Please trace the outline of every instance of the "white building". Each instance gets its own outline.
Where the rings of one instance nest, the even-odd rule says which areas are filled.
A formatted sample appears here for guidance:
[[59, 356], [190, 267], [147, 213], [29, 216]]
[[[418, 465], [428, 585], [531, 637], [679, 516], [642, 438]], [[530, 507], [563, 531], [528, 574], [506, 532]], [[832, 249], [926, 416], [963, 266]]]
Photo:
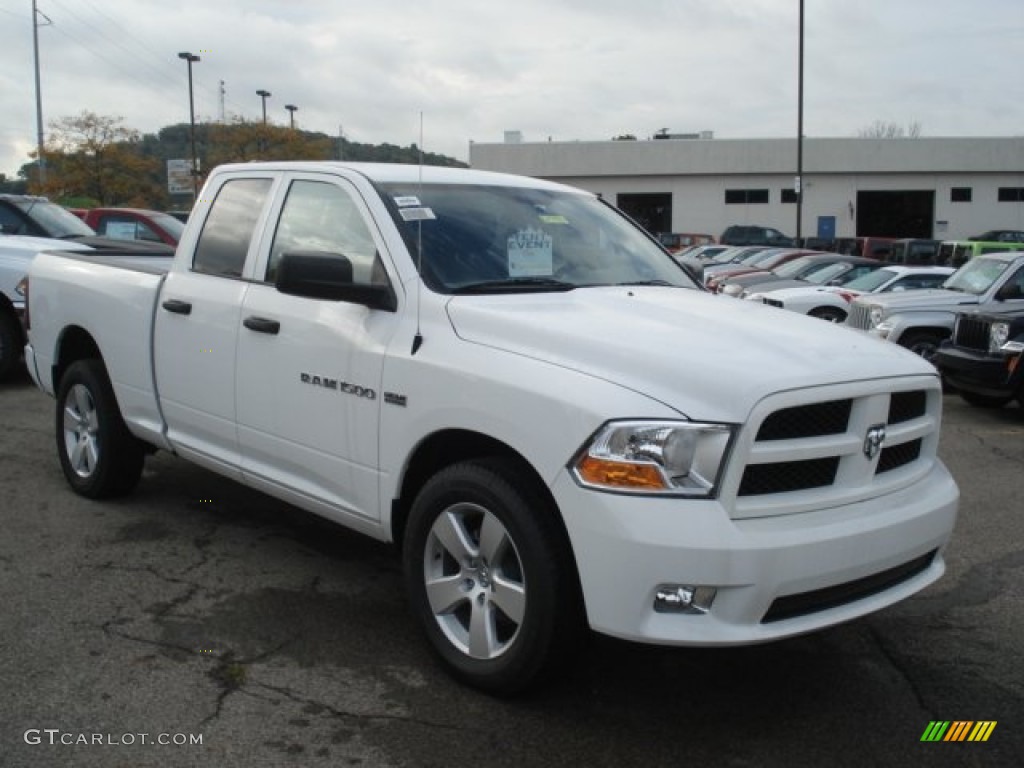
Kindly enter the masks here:
[[[806, 138], [803, 143], [801, 235], [826, 237], [879, 236], [963, 239], [990, 229], [1024, 229], [1024, 137], [1005, 138]], [[652, 232], [695, 232], [719, 235], [729, 224], [759, 224], [796, 234], [797, 207], [794, 186], [797, 164], [796, 139], [721, 140], [704, 133], [697, 137], [577, 142], [527, 142], [515, 131], [516, 142], [470, 144], [469, 160], [473, 168], [522, 174], [562, 182], [598, 193], [635, 217]]]

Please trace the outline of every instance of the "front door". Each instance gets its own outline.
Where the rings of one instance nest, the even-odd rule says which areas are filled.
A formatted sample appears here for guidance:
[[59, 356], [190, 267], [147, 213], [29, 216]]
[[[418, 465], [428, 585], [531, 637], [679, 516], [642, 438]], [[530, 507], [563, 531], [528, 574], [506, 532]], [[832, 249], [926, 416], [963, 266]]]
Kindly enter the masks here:
[[367, 523], [378, 519], [378, 434], [384, 354], [396, 324], [396, 314], [355, 304], [285, 295], [272, 285], [281, 254], [292, 251], [320, 253], [326, 258], [347, 258], [352, 264], [354, 282], [387, 282], [382, 241], [376, 239], [367, 207], [355, 188], [337, 177], [295, 174], [291, 176], [261, 277], [250, 286], [243, 303], [238, 347], [237, 408], [240, 445], [246, 479], [276, 488], [317, 503], [320, 513], [352, 523], [353, 516]]

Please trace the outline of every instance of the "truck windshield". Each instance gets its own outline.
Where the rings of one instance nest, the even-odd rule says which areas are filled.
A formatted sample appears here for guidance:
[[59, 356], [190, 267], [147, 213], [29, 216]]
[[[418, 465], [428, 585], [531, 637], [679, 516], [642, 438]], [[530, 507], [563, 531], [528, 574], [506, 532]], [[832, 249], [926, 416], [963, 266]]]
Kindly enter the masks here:
[[975, 295], [980, 295], [986, 292], [1007, 269], [1011, 263], [1000, 259], [984, 258], [975, 258], [963, 266], [946, 281], [942, 287], [947, 289]]
[[386, 194], [394, 202], [393, 215], [414, 259], [420, 260], [423, 280], [431, 289], [443, 293], [555, 291], [596, 285], [643, 284], [697, 288], [684, 270], [655, 242], [619, 212], [590, 195], [547, 189], [507, 186], [394, 183], [382, 185]]

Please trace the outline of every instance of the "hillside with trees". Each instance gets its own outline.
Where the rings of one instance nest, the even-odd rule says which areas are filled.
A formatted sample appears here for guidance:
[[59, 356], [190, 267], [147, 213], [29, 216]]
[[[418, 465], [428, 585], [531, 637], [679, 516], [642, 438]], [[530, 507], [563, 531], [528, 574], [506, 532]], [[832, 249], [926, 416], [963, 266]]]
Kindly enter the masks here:
[[[190, 127], [188, 123], [166, 126], [154, 134], [145, 134], [123, 125], [123, 118], [99, 115], [88, 111], [51, 121], [44, 153], [45, 172], [41, 181], [38, 158], [20, 168], [17, 181], [0, 176], [5, 191], [44, 195], [57, 202], [75, 207], [122, 206], [162, 209], [191, 206], [191, 195], [169, 195], [167, 181], [167, 161], [191, 158]], [[465, 167], [464, 163], [442, 154], [421, 153], [417, 145], [368, 144], [285, 126], [238, 119], [229, 123], [196, 124], [195, 139], [201, 183], [203, 172], [223, 163], [262, 160], [341, 160], [359, 162], [381, 162]]]

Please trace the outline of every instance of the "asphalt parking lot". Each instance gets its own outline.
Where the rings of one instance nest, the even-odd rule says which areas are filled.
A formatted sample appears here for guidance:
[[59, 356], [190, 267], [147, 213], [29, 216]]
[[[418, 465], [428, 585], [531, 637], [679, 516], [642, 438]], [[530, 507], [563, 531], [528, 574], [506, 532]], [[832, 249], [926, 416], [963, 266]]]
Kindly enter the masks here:
[[[460, 687], [436, 667], [407, 610], [396, 558], [391, 550], [164, 454], [152, 457], [137, 493], [115, 502], [95, 503], [72, 495], [63, 482], [52, 442], [52, 402], [22, 377], [0, 386], [0, 729], [0, 766], [468, 766], [828, 766], [1020, 766], [1024, 750], [1024, 412], [1016, 406], [997, 411], [976, 410], [947, 394], [941, 454], [962, 487], [961, 513], [944, 580], [912, 599], [869, 618], [819, 634], [765, 646], [724, 650], [665, 650], [594, 638], [565, 677], [537, 695], [503, 702]], [[996, 726], [984, 743], [921, 742], [930, 721], [996, 721]]]

